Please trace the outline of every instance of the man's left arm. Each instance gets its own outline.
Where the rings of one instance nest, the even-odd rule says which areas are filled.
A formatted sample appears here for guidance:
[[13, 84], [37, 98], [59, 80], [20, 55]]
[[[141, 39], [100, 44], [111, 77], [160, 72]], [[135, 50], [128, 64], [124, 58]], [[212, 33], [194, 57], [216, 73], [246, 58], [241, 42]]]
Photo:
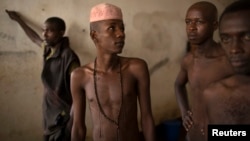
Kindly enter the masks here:
[[146, 62], [144, 60], [143, 62], [139, 64], [139, 66], [136, 71], [137, 72], [138, 82], [138, 87], [139, 93], [138, 97], [140, 106], [141, 116], [141, 120], [142, 130], [144, 135], [145, 141], [154, 141], [156, 140], [155, 133], [155, 125], [152, 112], [151, 106], [150, 87], [150, 79], [148, 67]]

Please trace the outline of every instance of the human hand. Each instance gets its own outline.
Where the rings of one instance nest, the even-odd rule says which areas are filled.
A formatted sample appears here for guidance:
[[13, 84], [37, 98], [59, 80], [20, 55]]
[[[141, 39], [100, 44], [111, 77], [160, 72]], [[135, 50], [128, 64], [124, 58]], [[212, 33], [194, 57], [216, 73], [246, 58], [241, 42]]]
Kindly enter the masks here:
[[16, 20], [16, 22], [19, 18], [20, 20], [20, 17], [16, 11], [10, 11], [6, 9], [5, 11], [9, 16], [12, 20]]
[[186, 131], [190, 131], [189, 130], [193, 125], [192, 112], [188, 110], [186, 114], [182, 117], [183, 123], [183, 125]]

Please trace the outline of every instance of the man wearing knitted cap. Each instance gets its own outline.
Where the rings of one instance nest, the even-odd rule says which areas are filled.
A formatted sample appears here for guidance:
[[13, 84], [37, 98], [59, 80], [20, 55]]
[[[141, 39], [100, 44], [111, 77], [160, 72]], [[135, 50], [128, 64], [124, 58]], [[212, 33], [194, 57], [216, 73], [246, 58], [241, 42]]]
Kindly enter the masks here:
[[73, 71], [71, 77], [71, 89], [73, 98], [74, 118], [72, 133], [72, 141], [82, 141], [85, 139], [86, 131], [85, 119], [86, 99], [88, 100], [91, 112], [93, 124], [93, 141], [141, 141], [140, 137], [137, 116], [137, 99], [140, 107], [141, 125], [145, 141], [155, 141], [154, 124], [151, 107], [150, 90], [150, 78], [147, 64], [144, 60], [137, 58], [130, 58], [117, 55], [121, 53], [125, 43], [124, 23], [123, 22], [122, 12], [120, 8], [111, 4], [103, 3], [92, 7], [90, 14], [90, 35], [97, 49], [95, 60]]

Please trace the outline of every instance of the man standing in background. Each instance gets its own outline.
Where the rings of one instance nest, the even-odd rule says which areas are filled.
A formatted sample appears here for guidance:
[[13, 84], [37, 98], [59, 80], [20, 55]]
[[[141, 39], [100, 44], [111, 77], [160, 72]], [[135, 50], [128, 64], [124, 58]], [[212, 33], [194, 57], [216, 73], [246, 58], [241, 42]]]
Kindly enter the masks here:
[[44, 133], [44, 141], [70, 141], [70, 135], [72, 126], [72, 122], [70, 116], [71, 109], [72, 103], [72, 98], [70, 90], [70, 74], [75, 68], [80, 66], [80, 62], [78, 57], [70, 47], [69, 41], [68, 37], [64, 37], [66, 26], [64, 20], [58, 17], [51, 17], [46, 20], [44, 24], [43, 31], [43, 39], [32, 29], [27, 25], [15, 11], [10, 11], [6, 10], [6, 11], [10, 18], [18, 23], [24, 31], [29, 38], [36, 44], [43, 49], [43, 68], [41, 76], [44, 88], [43, 111]]
[[[213, 36], [214, 31], [218, 28], [217, 9], [215, 5], [209, 2], [202, 1], [192, 4], [187, 11], [185, 20], [186, 24], [186, 30], [190, 47], [190, 51], [186, 54], [182, 61], [180, 71], [176, 79], [175, 84], [175, 92], [178, 104], [181, 112], [183, 124], [187, 132], [187, 137], [189, 141], [205, 141], [203, 119], [204, 121], [204, 105], [202, 93], [204, 89], [211, 83], [215, 81], [219, 80], [233, 73], [230, 65], [227, 59], [224, 51], [218, 43], [214, 41]], [[190, 95], [187, 94], [187, 90], [186, 87], [188, 83], [190, 87]]]
[[[247, 129], [249, 129], [250, 121], [250, 68], [250, 7], [250, 1], [246, 0], [238, 0], [227, 6], [223, 12], [220, 18], [219, 27], [219, 33], [221, 41], [222, 46], [225, 51], [230, 62], [235, 72], [235, 74], [228, 77], [212, 84], [204, 91], [204, 99], [206, 106], [206, 115], [208, 124], [217, 125], [229, 125], [224, 130], [235, 130], [234, 125], [247, 125]], [[249, 133], [241, 140], [245, 139], [249, 140]], [[232, 137], [236, 140], [237, 140], [237, 137]], [[239, 129], [244, 131], [243, 129]], [[223, 139], [223, 137], [219, 137]]]

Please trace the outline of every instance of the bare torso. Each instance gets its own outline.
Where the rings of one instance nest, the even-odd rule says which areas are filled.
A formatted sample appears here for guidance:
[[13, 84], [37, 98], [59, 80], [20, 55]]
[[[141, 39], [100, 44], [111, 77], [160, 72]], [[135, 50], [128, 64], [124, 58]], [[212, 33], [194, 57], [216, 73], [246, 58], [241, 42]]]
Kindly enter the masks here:
[[209, 123], [214, 124], [250, 124], [250, 99], [249, 95], [250, 89], [250, 77], [237, 75], [233, 75], [235, 76], [230, 77], [219, 82], [214, 85], [207, 90], [206, 91], [205, 96], [207, 105], [208, 117]]
[[[93, 74], [94, 70], [88, 68], [93, 68], [93, 63], [91, 63], [86, 66], [82, 68], [86, 74], [88, 80], [84, 82], [88, 82], [83, 85], [85, 90], [87, 100], [89, 101], [89, 105], [91, 113], [93, 124], [93, 139], [96, 141], [102, 140], [103, 141], [117, 141], [118, 137], [120, 141], [139, 141], [139, 131], [137, 119], [137, 99], [138, 93], [137, 84], [137, 80], [131, 70], [134, 64], [128, 59], [123, 58], [121, 61], [121, 75], [119, 69], [114, 72], [101, 72], [96, 69], [96, 82], [94, 80]], [[100, 105], [98, 105], [97, 96], [98, 94]], [[95, 91], [95, 87], [94, 83], [96, 83], [96, 86], [97, 93]], [[100, 107], [104, 110], [101, 113]]]
[[211, 57], [203, 57], [205, 56], [196, 57], [191, 53], [189, 53], [186, 58], [188, 60], [186, 69], [187, 69], [189, 84], [190, 88], [190, 93], [189, 97], [191, 102], [190, 103], [191, 110], [193, 114], [192, 117], [194, 122], [193, 126], [189, 131], [190, 140], [191, 139], [197, 139], [197, 141], [202, 140], [200, 139], [204, 138], [202, 134], [201, 135], [201, 130], [204, 129], [203, 121], [204, 119], [204, 105], [202, 93], [205, 88], [211, 83], [219, 80], [224, 78], [232, 73], [232, 70], [230, 65], [225, 56]]
[[230, 65], [228, 64], [226, 58], [222, 56], [222, 57], [207, 59], [209, 58], [193, 58], [193, 60], [189, 67], [188, 68], [188, 74], [189, 82], [191, 90], [191, 94], [190, 97], [192, 101], [191, 105], [192, 107], [193, 114], [196, 115], [196, 113], [199, 113], [199, 108], [202, 103], [201, 102], [202, 94], [201, 94], [206, 87], [211, 83], [221, 79], [230, 74], [231, 74], [231, 70], [229, 68]]

